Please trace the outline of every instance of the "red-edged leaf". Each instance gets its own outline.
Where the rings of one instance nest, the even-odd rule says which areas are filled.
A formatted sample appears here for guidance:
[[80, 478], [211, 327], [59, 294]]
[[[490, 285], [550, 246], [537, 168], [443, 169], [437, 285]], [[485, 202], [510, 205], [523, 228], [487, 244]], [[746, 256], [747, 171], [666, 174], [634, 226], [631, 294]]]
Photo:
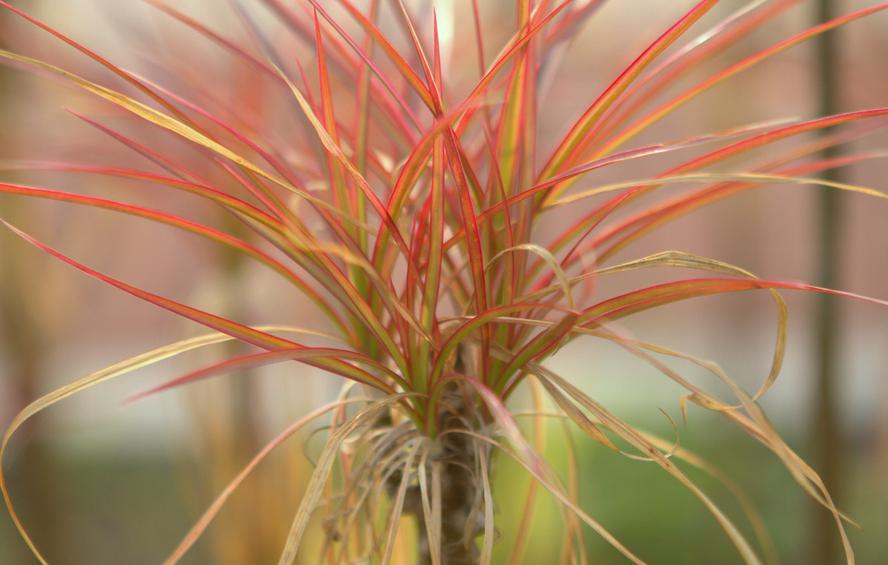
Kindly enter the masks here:
[[271, 351], [253, 352], [234, 357], [188, 373], [131, 396], [125, 401], [129, 403], [137, 401], [164, 391], [200, 380], [223, 374], [241, 370], [247, 370], [287, 361], [297, 361], [326, 370], [353, 381], [368, 385], [385, 392], [394, 392], [391, 387], [377, 376], [346, 362], [346, 360], [359, 362], [370, 366], [403, 385], [404, 381], [396, 374], [362, 354], [350, 351], [332, 348], [299, 347], [299, 348]]
[[746, 4], [700, 36], [689, 42], [671, 55], [631, 86], [613, 106], [607, 116], [597, 123], [587, 137], [584, 149], [607, 136], [670, 85], [699, 64], [710, 60], [722, 51], [735, 43], [799, 2], [799, 0], [781, 0], [774, 2], [754, 2]]
[[200, 131], [190, 119], [162, 97], [129, 72], [122, 69], [97, 53], [91, 50], [38, 19], [11, 5], [4, 0], [0, 0], [0, 6], [9, 10], [60, 39], [100, 64], [133, 86], [169, 111], [178, 119], [190, 125]]
[[574, 152], [594, 124], [640, 74], [652, 62], [716, 4], [719, 0], [702, 0], [645, 49], [602, 93], [573, 126], [543, 168], [540, 177], [544, 180], [556, 174], [575, 156]]
[[597, 154], [605, 154], [618, 148], [654, 123], [705, 91], [755, 65], [800, 43], [833, 29], [888, 8], [888, 2], [883, 2], [876, 5], [853, 12], [818, 25], [783, 40], [717, 73], [656, 108], [646, 116], [626, 128], [611, 139], [598, 150]]
[[714, 277], [689, 279], [670, 282], [637, 290], [603, 301], [584, 310], [579, 323], [586, 327], [591, 327], [606, 321], [618, 319], [636, 313], [677, 301], [710, 295], [759, 289], [778, 289], [811, 291], [836, 295], [860, 300], [888, 307], [888, 300], [877, 299], [849, 292], [825, 288], [800, 282], [747, 279], [721, 278]]
[[233, 337], [241, 341], [261, 348], [273, 350], [302, 347], [298, 343], [264, 332], [225, 318], [194, 308], [146, 291], [90, 268], [65, 255], [8, 223], [4, 219], [0, 221], [8, 228], [21, 238], [36, 247], [92, 277], [113, 286], [147, 302], [205, 326]]

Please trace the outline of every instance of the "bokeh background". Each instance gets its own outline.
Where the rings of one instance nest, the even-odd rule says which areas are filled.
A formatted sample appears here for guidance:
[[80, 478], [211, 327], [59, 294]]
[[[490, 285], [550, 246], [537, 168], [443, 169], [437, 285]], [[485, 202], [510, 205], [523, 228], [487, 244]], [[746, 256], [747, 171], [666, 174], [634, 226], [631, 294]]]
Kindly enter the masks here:
[[[16, 505], [52, 564], [131, 564], [160, 562], [221, 487], [277, 430], [336, 392], [339, 382], [301, 367], [281, 367], [201, 383], [125, 406], [126, 396], [224, 355], [219, 348], [162, 363], [64, 402], [25, 427], [14, 439], [5, 463]], [[88, 278], [4, 232], [0, 234], [0, 427], [38, 395], [126, 357], [201, 332], [199, 328]], [[150, 223], [55, 203], [0, 197], [0, 215], [86, 263], [156, 292], [254, 323], [319, 323], [302, 300], [262, 272], [193, 237]], [[841, 299], [834, 321], [838, 341], [834, 399], [838, 407], [838, 440], [828, 446], [840, 467], [834, 488], [840, 507], [863, 526], [849, 531], [861, 564], [885, 562], [888, 544], [888, 310]], [[108, 0], [31, 0], [14, 2], [120, 64], [147, 77], [199, 77], [204, 89], [194, 94], [204, 101], [241, 101], [244, 123], [273, 122], [274, 104], [247, 71], [215, 47], [143, 2]], [[731, 262], [766, 278], [817, 281], [822, 253], [818, 246], [820, 188], [775, 186], [741, 194], [683, 218], [633, 247], [623, 258], [675, 248]], [[728, 541], [694, 497], [653, 466], [619, 457], [579, 439], [582, 498], [588, 511], [651, 563], [739, 563]], [[68, 109], [126, 128], [132, 124], [120, 112], [47, 78], [0, 66], [0, 159], [76, 159], [150, 167], [72, 115]], [[692, 408], [687, 429], [679, 427], [682, 445], [718, 463], [747, 493], [762, 512], [784, 563], [814, 563], [822, 549], [821, 511], [803, 495], [776, 458], [720, 418]], [[767, 293], [699, 299], [632, 318], [625, 327], [641, 338], [717, 360], [750, 391], [767, 374], [774, 337], [774, 311]], [[186, 562], [240, 564], [273, 562], [322, 439], [312, 433], [285, 444], [236, 495]], [[589, 21], [570, 49], [558, 80], [546, 103], [543, 137], [557, 135], [659, 31], [692, 3], [684, 0], [611, 0]], [[813, 43], [805, 43], [705, 94], [636, 142], [675, 139], [755, 121], [816, 116], [819, 103], [818, 56]], [[679, 390], [649, 368], [612, 347], [589, 340], [565, 348], [551, 364], [631, 422], [668, 435], [674, 431], [659, 409], [680, 421]], [[782, 376], [761, 402], [779, 430], [802, 455], [814, 455], [823, 436], [817, 432], [817, 297], [786, 293], [790, 314], [788, 354]], [[888, 298], [888, 204], [843, 193], [837, 213], [838, 287], [869, 296]], [[888, 17], [880, 14], [837, 31], [839, 111], [884, 106], [888, 100]], [[122, 188], [103, 178], [0, 170], [3, 179], [124, 198], [214, 221], [213, 210], [170, 192]], [[115, 85], [108, 73], [46, 33], [8, 13], [0, 11], [0, 44]], [[816, 22], [818, 0], [803, 0], [681, 81], [686, 85]], [[455, 85], [473, 76], [458, 66], [461, 58], [474, 57], [467, 0], [436, 1], [444, 27], [454, 38], [450, 61]], [[175, 5], [219, 31], [248, 45], [250, 40], [227, 1], [189, 0]], [[544, 497], [539, 504], [526, 563], [548, 563], [559, 544], [554, 505]], [[482, 1], [491, 55], [513, 29], [512, 1]], [[0, 511], [0, 565], [33, 563], [5, 513]], [[842, 171], [846, 181], [888, 191], [888, 165], [877, 159]], [[640, 177], [664, 167], [661, 161], [596, 174], [594, 182]], [[509, 547], [517, 510], [507, 496], [501, 498], [501, 548]], [[590, 562], [619, 563], [620, 557], [589, 533]], [[527, 479], [503, 461], [496, 488], [507, 493]], [[726, 0], [698, 26], [699, 30], [749, 2]], [[886, 147], [887, 136], [877, 130], [851, 145], [856, 149]], [[733, 512], [738, 508], [712, 480], [693, 475]], [[601, 293], [612, 293], [634, 282], [628, 277], [601, 281]], [[873, 4], [864, 0], [835, 1], [837, 14]], [[154, 143], [171, 151], [189, 151], [157, 133]], [[312, 51], [295, 43], [296, 56], [310, 64]], [[564, 456], [554, 434], [548, 448], [555, 460]], [[288, 132], [276, 129], [274, 142], [286, 145]]]

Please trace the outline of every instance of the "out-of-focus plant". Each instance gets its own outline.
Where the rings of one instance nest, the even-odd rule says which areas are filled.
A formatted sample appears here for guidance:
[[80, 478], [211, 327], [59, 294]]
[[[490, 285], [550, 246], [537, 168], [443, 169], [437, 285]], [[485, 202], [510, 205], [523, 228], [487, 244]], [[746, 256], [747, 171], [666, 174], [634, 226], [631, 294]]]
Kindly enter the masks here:
[[[46, 372], [45, 350], [59, 335], [45, 320], [45, 314], [49, 309], [55, 312], [58, 320], [63, 319], [72, 309], [64, 306], [64, 298], [57, 285], [47, 282], [41, 295], [26, 292], [33, 280], [40, 277], [42, 270], [22, 248], [15, 245], [15, 236], [8, 232], [0, 235], [0, 338], [0, 353], [4, 361], [3, 387], [7, 392], [3, 399], [0, 414], [9, 416], [31, 402], [38, 394]], [[54, 487], [53, 476], [58, 462], [44, 441], [30, 441], [17, 455], [17, 473], [29, 479], [23, 487], [29, 513], [47, 545], [62, 543], [64, 536], [57, 516], [54, 512], [57, 491]], [[0, 116], [11, 115], [17, 97], [25, 91], [24, 83], [16, 83], [14, 69], [2, 67], [0, 71]], [[0, 207], [5, 218], [11, 221], [23, 221], [33, 215], [31, 205], [13, 197], [0, 196]], [[5, 157], [20, 154], [13, 123], [4, 119], [4, 127], [0, 133], [0, 149]], [[0, 14], [0, 47], [9, 46], [9, 38], [13, 37], [13, 14]], [[28, 432], [39, 436], [38, 427], [34, 426]]]
[[[148, 1], [252, 69], [255, 81], [268, 82], [290, 101], [277, 122], [254, 120], [249, 107], [199, 103], [213, 94], [198, 70], [156, 60], [170, 86], [134, 74], [3, 0], [3, 5], [103, 66], [127, 85], [123, 90], [100, 84], [44, 61], [5, 49], [0, 55], [6, 62], [68, 83], [139, 119], [147, 139], [160, 131], [191, 146], [186, 155], [96, 123], [107, 134], [155, 163], [160, 173], [99, 163], [19, 162], [17, 168], [95, 174], [187, 192], [223, 209], [239, 226], [232, 230], [120, 200], [1, 182], [2, 193], [68, 202], [148, 219], [203, 236], [270, 268], [311, 301], [327, 323], [316, 326], [255, 326], [173, 301], [91, 268], [6, 222], [7, 227], [25, 241], [97, 279], [215, 331], [152, 351], [91, 374], [36, 400], [19, 414], [4, 437], [3, 450], [23, 421], [77, 392], [187, 351], [235, 340], [254, 349], [171, 380], [136, 398], [232, 371], [296, 361], [341, 377], [346, 383], [338, 400], [315, 409], [279, 434], [225, 488], [167, 559], [177, 562], [209, 525], [231, 494], [266, 456], [293, 434], [325, 415], [330, 418], [327, 438], [282, 547], [281, 562], [389, 561], [410, 535], [420, 563], [490, 563], [497, 524], [491, 477], [498, 458], [512, 457], [532, 476], [517, 539], [525, 540], [538, 491], [545, 490], [563, 506], [563, 562], [584, 562], [583, 523], [633, 562], [644, 562], [577, 503], [577, 468], [561, 477], [540, 454], [543, 418], [560, 417], [602, 445], [633, 459], [652, 462], [683, 485], [708, 509], [747, 564], [775, 560], [760, 521], [750, 509], [756, 543], [685, 472], [687, 465], [718, 473], [678, 445], [635, 428], [544, 363], [567, 342], [584, 336], [610, 341], [648, 363], [688, 391], [681, 402], [716, 412], [771, 450], [805, 491], [833, 514], [849, 563], [854, 559], [840, 513], [819, 476], [780, 438], [757, 403], [780, 373], [786, 341], [787, 307], [778, 290], [822, 291], [885, 305], [883, 301], [797, 282], [764, 280], [728, 263], [679, 251], [666, 251], [624, 262], [612, 260], [624, 248], [689, 212], [744, 191], [767, 185], [794, 184], [886, 197], [874, 189], [819, 178], [820, 172], [885, 154], [855, 153], [832, 159], [816, 158], [823, 147], [846, 142], [882, 123], [888, 108], [873, 108], [801, 121], [764, 122], [652, 144], [632, 145], [641, 134], [699, 95], [804, 41], [887, 8], [886, 2], [849, 13], [771, 44], [672, 94], [666, 90], [796, 2], [757, 0], [730, 14], [711, 14], [718, 0], [698, 1], [651, 40], [553, 143], [539, 130], [558, 99], [559, 65], [570, 42], [603, 1], [518, 0], [513, 7], [515, 26], [495, 56], [488, 55], [494, 24], [484, 20], [480, 2], [472, 1], [458, 19], [472, 33], [440, 34], [438, 13], [426, 2], [420, 18], [403, 3], [262, 0], [263, 16], [274, 16], [288, 31], [284, 37], [268, 33], [258, 7], [232, 4], [255, 50], [243, 46], [159, 0]], [[772, 369], [755, 392], [747, 393], [715, 363], [633, 338], [615, 324], [623, 318], [689, 298], [762, 289], [772, 294], [778, 318]], [[602, 295], [594, 281], [617, 273], [669, 268], [698, 270], [704, 275], [656, 282], [617, 296]], [[596, 170], [668, 154], [680, 161], [653, 176], [601, 184], [591, 177]], [[671, 368], [668, 358], [684, 360], [708, 371], [731, 397], [721, 398]], [[534, 400], [533, 433], [525, 438], [509, 400], [524, 387]], [[552, 236], [541, 233], [542, 223], [565, 208], [576, 216]], [[2, 474], [0, 485], [14, 521], [36, 557], [43, 558], [14, 509]], [[324, 538], [303, 545], [312, 516], [322, 509]], [[679, 186], [693, 188], [651, 204], [647, 197]], [[738, 166], [738, 159], [763, 148], [768, 157]], [[526, 548], [521, 542], [511, 549], [511, 562], [519, 562]], [[811, 142], [803, 136], [827, 128], [840, 128]], [[706, 15], [717, 16], [704, 31], [695, 30]], [[788, 151], [777, 142], [802, 139]], [[294, 58], [308, 44], [310, 57]], [[194, 96], [174, 89], [190, 85]]]

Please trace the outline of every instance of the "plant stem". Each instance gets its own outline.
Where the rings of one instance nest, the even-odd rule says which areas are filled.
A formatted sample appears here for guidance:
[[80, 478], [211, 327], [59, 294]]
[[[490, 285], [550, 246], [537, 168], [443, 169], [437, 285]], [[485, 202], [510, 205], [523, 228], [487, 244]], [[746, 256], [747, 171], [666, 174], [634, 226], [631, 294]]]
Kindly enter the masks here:
[[[835, 391], [835, 367], [838, 350], [837, 335], [837, 302], [830, 296], [824, 294], [819, 296], [817, 304], [816, 339], [817, 380], [812, 421], [810, 427], [813, 462], [836, 502], [841, 499], [842, 469], [840, 416]], [[818, 283], [826, 288], [837, 288], [839, 270], [841, 225], [841, 203], [839, 191], [821, 191], [818, 206], [819, 234]], [[821, 34], [816, 44], [818, 65], [819, 114], [830, 115], [838, 112], [839, 84], [837, 72], [838, 48], [836, 32]], [[817, 503], [811, 513], [810, 544], [813, 552], [811, 564], [828, 565], [837, 562], [839, 548], [837, 531], [832, 514]], [[835, 16], [834, 0], [817, 0], [817, 23], [828, 21]], [[837, 169], [829, 169], [823, 177], [839, 183], [843, 174]], [[829, 159], [839, 155], [839, 146], [830, 146], [823, 151], [822, 158]]]
[[[478, 419], [473, 416], [473, 407], [466, 405], [466, 397], [457, 385], [442, 395], [438, 434], [440, 471], [441, 511], [441, 563], [448, 565], [473, 565], [478, 562], [479, 554], [475, 541], [483, 529], [483, 524], [478, 518], [483, 514], [481, 480], [479, 476], [478, 449], [489, 449], [486, 445], [478, 446], [473, 438], [467, 434], [455, 432], [473, 428]], [[412, 488], [408, 495], [404, 510], [415, 515], [418, 521], [418, 532], [419, 564], [428, 565], [432, 563], [432, 550], [422, 508], [422, 495], [419, 488]]]

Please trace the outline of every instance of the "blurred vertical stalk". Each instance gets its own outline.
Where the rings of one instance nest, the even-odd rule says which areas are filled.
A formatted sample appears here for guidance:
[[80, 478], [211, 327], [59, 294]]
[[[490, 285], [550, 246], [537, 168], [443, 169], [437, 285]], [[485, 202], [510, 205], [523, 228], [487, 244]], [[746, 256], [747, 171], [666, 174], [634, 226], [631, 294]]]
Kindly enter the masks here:
[[[229, 376], [230, 402], [224, 409], [228, 414], [229, 425], [224, 449], [230, 451], [227, 455], [234, 468], [224, 470], [225, 476], [216, 476], [216, 489], [220, 491], [237, 471], [262, 448], [258, 426], [257, 393], [250, 371], [242, 371]], [[241, 517], [254, 511], [261, 497], [261, 488], [254, 483], [245, 486], [248, 497], [241, 503], [242, 511], [232, 526], [232, 531], [220, 533], [223, 538], [240, 540], [240, 551], [255, 562], [273, 562], [276, 547], [269, 546], [263, 530], [264, 522], [256, 518], [246, 528]], [[243, 255], [226, 246], [221, 250], [218, 258], [223, 277], [222, 290], [225, 307], [225, 315], [233, 319], [247, 319], [243, 280], [245, 276], [246, 259]], [[245, 239], [250, 238], [242, 226], [228, 215], [223, 218], [229, 223], [227, 232], [237, 234]], [[236, 342], [230, 342], [227, 346], [226, 357], [243, 353]], [[235, 558], [225, 552], [223, 558], [234, 564], [246, 562]], [[226, 539], [221, 545], [226, 546]]]
[[[209, 396], [205, 390], [196, 390], [190, 398], [194, 420], [201, 444], [208, 452], [199, 466], [200, 484], [207, 488], [209, 496], [215, 497], [261, 448], [257, 391], [250, 371], [241, 371], [217, 382], [217, 388]], [[248, 480], [239, 489], [241, 495], [229, 501], [231, 509], [217, 519], [212, 535], [212, 548], [213, 562], [222, 565], [239, 565], [243, 563], [269, 563], [276, 559], [278, 550], [277, 539], [268, 530], [269, 514], [274, 512], [264, 494], [269, 490], [267, 486]], [[246, 319], [248, 307], [243, 284], [247, 265], [243, 255], [225, 246], [213, 258], [216, 264], [221, 315], [233, 319]], [[245, 239], [250, 238], [243, 225], [228, 215], [222, 215], [219, 220], [226, 225], [224, 230]], [[224, 346], [224, 357], [232, 357], [244, 351], [237, 342], [230, 342]], [[257, 513], [257, 507], [263, 507], [261, 512]], [[245, 521], [244, 516], [252, 517]]]
[[[817, 301], [816, 330], [816, 385], [812, 421], [810, 425], [812, 460], [838, 506], [842, 496], [843, 476], [841, 431], [838, 401], [836, 394], [836, 366], [838, 350], [838, 303], [831, 297], [821, 294]], [[842, 208], [839, 191], [826, 190], [820, 192], [817, 209], [819, 234], [818, 263], [818, 284], [828, 288], [838, 288]], [[819, 115], [837, 114], [840, 82], [837, 75], [839, 54], [836, 31], [820, 35], [815, 45], [818, 71], [816, 79], [819, 96]], [[839, 540], [833, 516], [816, 502], [812, 508], [809, 546], [814, 552], [811, 563], [815, 565], [829, 565], [838, 562]], [[816, 0], [816, 24], [835, 18], [836, 6], [835, 0]], [[843, 175], [840, 169], [829, 169], [823, 176], [829, 180], [840, 182]], [[820, 155], [824, 160], [839, 156], [839, 146], [830, 146]]]
[[[0, 233], [0, 331], [4, 341], [0, 346], [8, 364], [4, 378], [11, 391], [10, 405], [16, 411], [21, 410], [38, 396], [48, 333], [38, 317], [33, 289], [34, 281], [40, 279], [34, 271], [35, 265], [29, 263], [30, 254], [22, 254], [23, 248], [19, 242], [13, 242], [7, 229]], [[60, 530], [57, 519], [57, 510], [52, 479], [56, 462], [37, 430], [37, 424], [31, 423], [28, 428], [35, 440], [21, 442], [21, 448], [15, 452], [13, 465], [10, 471], [11, 479], [16, 485], [16, 495], [23, 517], [47, 555], [52, 557], [59, 541]], [[0, 154], [4, 158], [10, 157], [15, 147], [14, 129], [6, 118], [13, 115], [16, 89], [11, 70], [5, 66], [0, 66], [0, 141]], [[15, 222], [26, 213], [14, 199], [3, 199], [0, 208], [4, 219]], [[11, 26], [5, 10], [0, 16], [0, 47], [6, 48]], [[9, 423], [4, 421], [0, 425], [3, 429]]]

